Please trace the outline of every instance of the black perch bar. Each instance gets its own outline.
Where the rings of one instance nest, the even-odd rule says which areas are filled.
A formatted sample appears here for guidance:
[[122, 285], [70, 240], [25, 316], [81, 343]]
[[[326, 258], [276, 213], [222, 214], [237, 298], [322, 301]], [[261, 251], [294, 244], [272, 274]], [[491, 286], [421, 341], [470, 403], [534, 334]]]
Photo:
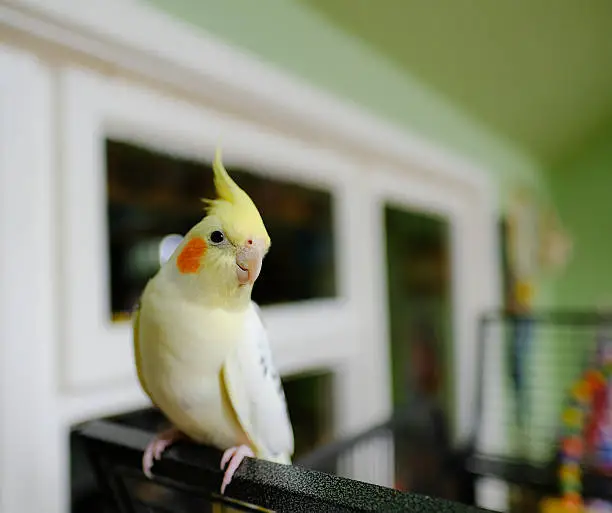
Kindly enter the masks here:
[[219, 495], [222, 473], [219, 467], [221, 452], [212, 448], [193, 444], [179, 443], [167, 450], [153, 468], [155, 479], [149, 480], [142, 474], [141, 465], [143, 451], [153, 435], [153, 427], [140, 421], [138, 416], [127, 416], [92, 421], [78, 427], [75, 433], [85, 447], [98, 479], [110, 502], [122, 513], [209, 513], [252, 511], [269, 511], [293, 513], [355, 513], [360, 512], [403, 513], [475, 513], [487, 510], [422, 495], [402, 492], [388, 488], [344, 478], [296, 465], [288, 466], [250, 458], [245, 459], [236, 473], [224, 496]]

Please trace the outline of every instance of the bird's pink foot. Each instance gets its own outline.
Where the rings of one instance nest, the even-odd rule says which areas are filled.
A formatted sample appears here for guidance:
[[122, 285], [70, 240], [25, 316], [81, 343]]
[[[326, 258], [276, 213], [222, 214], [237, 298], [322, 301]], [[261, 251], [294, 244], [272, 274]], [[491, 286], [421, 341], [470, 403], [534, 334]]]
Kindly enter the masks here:
[[239, 446], [230, 448], [225, 451], [222, 457], [220, 466], [222, 470], [227, 465], [221, 487], [221, 494], [223, 494], [227, 486], [231, 481], [234, 474], [245, 457], [254, 457], [254, 454], [250, 447], [246, 445]]
[[151, 471], [154, 461], [160, 459], [162, 454], [166, 449], [177, 441], [184, 437], [183, 433], [174, 427], [173, 427], [158, 434], [147, 446], [144, 453], [142, 463], [142, 468], [145, 475], [150, 479], [153, 477]]

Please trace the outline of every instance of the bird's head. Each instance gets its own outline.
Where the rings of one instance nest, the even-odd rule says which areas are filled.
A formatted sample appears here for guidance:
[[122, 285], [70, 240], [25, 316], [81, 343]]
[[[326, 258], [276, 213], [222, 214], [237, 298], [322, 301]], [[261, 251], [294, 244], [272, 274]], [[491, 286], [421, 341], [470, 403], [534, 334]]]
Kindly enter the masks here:
[[217, 198], [213, 200], [203, 200], [208, 206], [206, 216], [188, 232], [172, 256], [165, 265], [170, 267], [177, 283], [190, 296], [212, 306], [239, 308], [249, 303], [253, 285], [260, 273], [263, 259], [270, 247], [271, 241], [259, 212], [251, 199], [231, 178], [222, 164], [221, 153], [217, 150], [213, 164], [214, 182]]

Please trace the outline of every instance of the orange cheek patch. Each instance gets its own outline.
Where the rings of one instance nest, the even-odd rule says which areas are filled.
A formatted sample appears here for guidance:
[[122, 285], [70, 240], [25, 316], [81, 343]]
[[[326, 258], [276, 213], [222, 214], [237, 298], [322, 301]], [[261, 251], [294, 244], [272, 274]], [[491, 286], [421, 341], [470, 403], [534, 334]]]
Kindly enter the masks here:
[[199, 237], [194, 237], [187, 242], [178, 256], [177, 261], [177, 267], [180, 272], [184, 274], [195, 273], [201, 268], [201, 261], [207, 250], [207, 246], [205, 240]]

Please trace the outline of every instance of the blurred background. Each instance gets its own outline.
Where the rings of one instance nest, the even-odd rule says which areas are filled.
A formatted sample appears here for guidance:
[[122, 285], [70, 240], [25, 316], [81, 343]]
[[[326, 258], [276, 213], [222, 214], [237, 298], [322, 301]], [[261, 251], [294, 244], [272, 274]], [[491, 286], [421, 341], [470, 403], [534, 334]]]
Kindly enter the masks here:
[[[308, 461], [310, 465], [359, 479], [507, 511], [550, 511], [542, 500], [570, 491], [558, 477], [570, 439], [582, 442], [584, 497], [612, 499], [608, 392], [612, 243], [612, 202], [612, 3], [608, 0], [434, 0], [262, 0], [258, 1], [120, 0], [91, 2], [12, 0], [0, 7], [0, 231], [4, 235], [0, 274], [0, 303], [5, 309], [0, 336], [0, 442], [0, 498], [3, 512], [31, 511], [20, 501], [47, 503], [50, 512], [104, 510], [83, 449], [68, 435], [79, 422], [149, 407], [133, 375], [129, 318], [144, 286], [204, 212], [201, 198], [213, 196], [211, 161], [216, 143], [222, 140], [228, 171], [259, 207], [274, 243], [252, 297], [262, 306], [285, 387], [296, 438], [296, 460], [380, 425], [366, 448], [362, 441]], [[578, 405], [572, 391], [588, 370], [602, 373], [606, 386]], [[567, 420], [566, 408], [582, 411], [578, 423]], [[33, 493], [17, 485], [19, 479], [33, 480]], [[38, 455], [48, 461], [32, 478]], [[52, 427], [38, 438], [41, 421]], [[36, 437], [30, 451], [18, 448]]]

